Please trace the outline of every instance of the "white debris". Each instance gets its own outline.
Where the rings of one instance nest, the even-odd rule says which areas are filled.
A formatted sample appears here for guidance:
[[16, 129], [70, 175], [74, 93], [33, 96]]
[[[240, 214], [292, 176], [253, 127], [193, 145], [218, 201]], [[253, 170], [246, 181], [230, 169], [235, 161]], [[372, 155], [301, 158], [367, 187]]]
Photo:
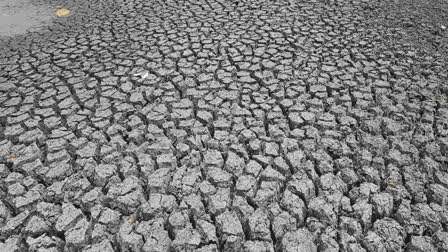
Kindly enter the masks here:
[[146, 72], [141, 72], [143, 73], [137, 73], [133, 75], [135, 76], [139, 76], [143, 79], [145, 79], [148, 75], [150, 73]]

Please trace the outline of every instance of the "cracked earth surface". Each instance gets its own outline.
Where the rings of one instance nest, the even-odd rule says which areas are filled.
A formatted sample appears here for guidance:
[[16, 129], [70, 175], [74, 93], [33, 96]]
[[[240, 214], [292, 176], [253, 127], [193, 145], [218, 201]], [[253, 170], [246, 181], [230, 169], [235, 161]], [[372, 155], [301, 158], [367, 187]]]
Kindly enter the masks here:
[[[22, 35], [1, 39], [0, 62], [0, 251], [102, 251], [198, 251], [304, 252], [325, 251], [448, 251], [448, 121], [446, 55], [446, 31], [438, 30], [447, 16], [443, 11], [433, 12], [432, 5], [448, 10], [442, 1], [423, 2], [411, 1], [416, 5], [406, 5], [406, 1], [336, 0], [275, 1], [181, 0], [131, 0], [83, 1], [63, 5], [74, 13], [68, 18], [55, 20], [50, 26]], [[410, 15], [412, 11], [428, 11], [432, 16]], [[46, 1], [57, 5], [61, 1]]]

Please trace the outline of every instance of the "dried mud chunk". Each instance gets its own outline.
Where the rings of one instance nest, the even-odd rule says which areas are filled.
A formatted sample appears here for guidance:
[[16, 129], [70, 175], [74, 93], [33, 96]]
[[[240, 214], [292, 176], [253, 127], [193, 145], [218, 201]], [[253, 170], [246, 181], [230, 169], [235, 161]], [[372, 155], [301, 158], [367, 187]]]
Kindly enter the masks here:
[[73, 170], [73, 165], [69, 164], [68, 160], [63, 160], [65, 161], [51, 163], [49, 167], [42, 167], [42, 170], [38, 172], [40, 173], [41, 172], [45, 174], [44, 177], [51, 182], [61, 181], [65, 179], [68, 176], [72, 175], [74, 171]]
[[349, 234], [356, 238], [356, 239], [360, 239], [363, 233], [363, 231], [361, 225], [358, 220], [355, 219], [350, 217], [342, 216], [341, 215], [340, 220], [339, 227], [344, 230]]
[[274, 217], [272, 221], [272, 231], [273, 229], [275, 239], [279, 240], [282, 238], [284, 234], [288, 232], [297, 230], [297, 222], [296, 218], [293, 217], [287, 212], [284, 211]]
[[226, 160], [224, 169], [228, 172], [232, 174], [237, 177], [242, 175], [246, 167], [244, 159], [235, 153], [231, 151], [229, 151], [228, 154], [227, 160]]
[[273, 160], [273, 166], [274, 168], [285, 176], [289, 176], [291, 172], [289, 166], [285, 160], [282, 157], [278, 157]]
[[448, 232], [439, 231], [434, 234], [434, 238], [433, 238], [438, 249], [442, 251], [448, 251]]
[[88, 232], [87, 234], [90, 225], [88, 221], [84, 218], [83, 218], [74, 226], [66, 232], [66, 245], [70, 247], [78, 248], [84, 246], [86, 243], [88, 239]]
[[11, 212], [7, 207], [1, 200], [0, 202], [0, 223], [1, 225], [5, 224], [6, 220], [10, 218], [11, 216]]
[[448, 188], [445, 187], [439, 184], [430, 184], [428, 188], [430, 191], [430, 197], [432, 201], [440, 205], [447, 204], [448, 202]]
[[26, 243], [27, 243], [29, 247], [29, 251], [40, 251], [46, 249], [48, 249], [53, 252], [54, 251], [62, 251], [64, 246], [64, 242], [59, 238], [55, 237], [56, 236], [49, 237], [45, 234], [42, 235], [36, 238], [29, 237], [26, 239]]
[[105, 208], [101, 213], [98, 219], [97, 218], [98, 223], [106, 225], [110, 231], [114, 233], [118, 230], [120, 221], [121, 220], [121, 216], [120, 212], [113, 210], [109, 208]]
[[386, 217], [390, 217], [393, 212], [393, 197], [391, 194], [387, 193], [380, 193], [378, 194], [377, 194], [372, 197], [372, 201], [374, 209], [375, 214], [380, 218]]
[[94, 177], [95, 185], [98, 186], [102, 187], [106, 185], [111, 177], [115, 175], [117, 171], [117, 167], [115, 165], [107, 164], [101, 164], [96, 167], [95, 168]]
[[240, 132], [238, 137], [242, 142], [246, 143], [251, 141], [257, 139], [257, 135], [256, 134], [253, 130], [245, 129]]
[[[326, 230], [324, 234], [322, 234], [319, 238], [319, 245], [318, 247], [319, 251], [331, 252], [334, 251], [340, 251], [340, 247], [337, 241], [336, 240], [337, 238], [332, 229], [328, 230]], [[342, 243], [345, 242], [346, 237], [344, 237], [344, 233], [343, 233], [339, 236]]]
[[97, 144], [90, 142], [88, 144], [83, 147], [83, 148], [78, 150], [76, 153], [80, 158], [84, 158], [95, 157], [97, 149]]
[[215, 186], [214, 186], [208, 181], [202, 181], [199, 186], [199, 190], [202, 196], [209, 196], [215, 194], [217, 190]]
[[126, 222], [128, 218], [131, 223], [136, 223], [137, 227], [135, 227], [135, 232], [141, 235], [146, 238], [150, 236], [152, 234], [161, 232], [165, 230], [166, 220], [162, 217], [157, 218], [147, 221], [136, 220], [136, 218], [132, 219], [132, 215], [131, 217], [125, 217], [124, 218]]
[[202, 123], [207, 124], [211, 123], [211, 122], [213, 118], [213, 116], [210, 112], [202, 110], [200, 111], [198, 111], [196, 116]]
[[311, 199], [315, 197], [315, 187], [313, 181], [309, 179], [306, 175], [301, 172], [297, 172], [297, 173], [293, 175], [291, 179], [287, 184], [287, 188], [292, 192], [300, 197], [305, 200], [306, 203], [309, 203]]
[[155, 170], [156, 166], [155, 162], [151, 156], [151, 155], [143, 153], [139, 153], [137, 154], [138, 160], [138, 164], [140, 167], [141, 173], [146, 177], [150, 176], [151, 174]]
[[267, 213], [261, 208], [259, 208], [249, 217], [248, 222], [249, 231], [249, 235], [252, 240], [272, 241], [270, 232], [269, 228], [270, 226], [270, 222], [268, 218]]
[[364, 182], [358, 187], [353, 188], [349, 193], [349, 196], [352, 201], [357, 202], [363, 201], [365, 200], [369, 201], [372, 195], [379, 192], [379, 187], [376, 185], [372, 183]]
[[218, 234], [220, 237], [220, 239], [225, 241], [227, 238], [233, 236], [244, 237], [242, 226], [240, 222], [236, 213], [232, 211], [233, 212], [226, 211], [216, 217], [216, 223], [218, 230]]
[[69, 230], [71, 228], [76, 224], [78, 219], [82, 217], [83, 215], [81, 210], [76, 208], [73, 204], [67, 203], [62, 205], [62, 215], [57, 217], [57, 221], [55, 227], [56, 231], [60, 232]]
[[219, 168], [212, 167], [208, 169], [207, 170], [207, 176], [212, 184], [218, 187], [223, 187], [223, 188], [231, 186], [233, 182], [232, 179], [232, 175], [229, 173]]
[[247, 241], [243, 244], [242, 251], [245, 252], [273, 252], [275, 251], [273, 246], [272, 243], [263, 241]]
[[111, 239], [112, 237], [111, 233], [115, 234], [116, 232], [113, 233], [113, 232], [106, 230], [108, 229], [107, 226], [99, 224], [95, 224], [93, 227], [93, 229], [91, 235], [92, 243], [100, 242], [101, 241], [105, 239]]
[[172, 242], [169, 237], [169, 235], [167, 231], [163, 230], [159, 230], [156, 232], [152, 232], [149, 236], [145, 238], [146, 240], [145, 244], [143, 245], [142, 250], [144, 252], [157, 252], [161, 251], [162, 252], [166, 252], [170, 251]]
[[380, 171], [379, 173], [378, 169], [371, 166], [363, 166], [359, 171], [359, 173], [362, 179], [367, 182], [380, 185], [379, 184], [381, 183]]
[[233, 200], [231, 209], [237, 213], [244, 227], [247, 227], [247, 223], [249, 218], [255, 211], [253, 207], [249, 205], [248, 201], [243, 197], [236, 195]]
[[159, 168], [150, 175], [149, 176], [147, 180], [148, 187], [147, 187], [150, 193], [166, 193], [168, 189], [169, 183], [171, 178], [170, 175], [170, 169], [168, 168]]
[[320, 149], [315, 152], [312, 153], [312, 156], [315, 161], [316, 159], [317, 166], [317, 170], [319, 173], [320, 174], [332, 173], [334, 170], [334, 163], [332, 158], [325, 150], [321, 149]]
[[143, 237], [133, 231], [133, 224], [130, 222], [126, 221], [120, 225], [119, 231], [117, 235], [117, 240], [121, 249], [121, 251], [125, 252], [136, 251], [141, 250], [141, 248], [144, 244]]
[[229, 236], [225, 241], [223, 251], [236, 252], [241, 251], [244, 240], [244, 238], [240, 236]]
[[419, 221], [416, 220], [414, 216], [412, 216], [411, 204], [409, 200], [403, 200], [399, 206], [395, 214], [395, 218], [401, 225], [405, 227], [406, 231], [406, 233], [411, 234], [417, 234], [422, 235], [423, 233], [423, 229], [420, 224]]
[[123, 211], [127, 213], [134, 212], [144, 201], [145, 203], [145, 198], [143, 194], [143, 189], [140, 181], [137, 177], [131, 176], [132, 177], [125, 178], [122, 183], [117, 184], [115, 183], [111, 186], [106, 196], [105, 200], [109, 203]]
[[340, 177], [335, 175], [331, 173], [323, 174], [320, 178], [320, 183], [322, 190], [323, 190], [331, 194], [332, 193], [338, 192], [345, 193], [347, 192], [347, 186]]
[[218, 214], [222, 213], [227, 210], [230, 206], [231, 202], [231, 193], [229, 188], [219, 188], [215, 194], [209, 196], [208, 199], [208, 210], [213, 214]]
[[[176, 170], [174, 174], [171, 182], [169, 186], [170, 190], [169, 191], [173, 193], [178, 194], [187, 195], [194, 192], [196, 184], [199, 183], [201, 176], [201, 171], [197, 168], [187, 168], [186, 166], [182, 166]], [[211, 187], [212, 185], [206, 180], [201, 183], [208, 183]], [[203, 190], [201, 188], [202, 184], [200, 184], [198, 189]]]
[[265, 144], [264, 153], [269, 156], [278, 156], [279, 154], [279, 148], [278, 144], [277, 144], [273, 142], [266, 142]]
[[154, 193], [149, 195], [148, 202], [146, 202], [141, 205], [140, 204], [139, 210], [144, 220], [148, 220], [152, 218], [157, 217], [166, 213], [170, 213], [170, 212], [175, 210], [178, 207], [176, 201], [175, 197], [172, 195], [168, 195], [156, 193]]
[[434, 245], [434, 243], [431, 237], [425, 236], [412, 236], [409, 244], [406, 251], [413, 252], [436, 252], [438, 251]]
[[276, 181], [280, 183], [284, 182], [286, 179], [286, 177], [281, 174], [281, 173], [274, 169], [273, 168], [273, 167], [269, 165], [269, 166], [266, 167], [261, 174], [261, 179], [264, 181]]
[[425, 192], [426, 191], [425, 186], [425, 176], [419, 171], [418, 171], [416, 167], [406, 167], [406, 171], [403, 176], [404, 177], [405, 185], [406, 188], [413, 198], [417, 203], [425, 203], [427, 202], [427, 198]]
[[169, 216], [168, 221], [169, 227], [171, 232], [176, 235], [177, 231], [178, 231], [184, 228], [189, 224], [190, 220], [190, 219], [187, 213], [185, 212], [174, 212]]
[[271, 182], [266, 181], [262, 181], [259, 188], [256, 193], [255, 198], [252, 200], [260, 207], [266, 206], [268, 205], [272, 202], [278, 199], [280, 191], [280, 185], [277, 181]]
[[209, 244], [211, 245], [207, 245], [203, 246], [200, 248], [195, 249], [194, 252], [217, 252], [219, 251], [217, 245], [215, 244]]
[[36, 212], [48, 221], [51, 221], [51, 219], [57, 219], [53, 217], [55, 217], [60, 215], [62, 210], [61, 211], [61, 206], [58, 205], [45, 202], [41, 202], [35, 207]]
[[108, 240], [103, 240], [102, 242], [91, 245], [88, 247], [82, 250], [82, 252], [113, 252], [114, 250], [110, 241]]
[[434, 210], [430, 208], [427, 204], [418, 203], [416, 204], [411, 206], [412, 212], [412, 216], [414, 219], [420, 223], [421, 227], [430, 231], [434, 233], [442, 229], [440, 217]]
[[22, 196], [17, 197], [13, 199], [13, 201], [15, 208], [16, 209], [20, 211], [27, 210], [32, 210], [32, 209], [38, 202], [42, 201], [41, 191], [39, 188], [43, 189], [43, 185], [41, 185], [33, 188]]
[[32, 216], [34, 217], [31, 217], [23, 231], [27, 234], [34, 237], [39, 236], [46, 232], [50, 231], [51, 229], [50, 223], [41, 218], [37, 216]]
[[364, 228], [370, 228], [371, 224], [372, 216], [373, 212], [371, 203], [370, 205], [367, 200], [363, 200], [358, 202], [353, 205], [354, 216], [355, 216], [361, 220], [361, 224], [362, 224]]
[[17, 125], [13, 125], [7, 126], [4, 132], [5, 137], [6, 137], [13, 138], [11, 137], [17, 136], [23, 133], [26, 130], [19, 124], [15, 124]]
[[349, 168], [343, 168], [340, 172], [340, 174], [339, 174], [342, 180], [349, 186], [350, 186], [358, 182], [359, 180], [358, 176], [354, 170]]
[[[5, 178], [9, 175], [10, 171], [9, 170], [5, 164], [0, 164], [0, 176], [1, 178]], [[1, 153], [0, 156], [1, 158]]]
[[383, 240], [378, 234], [372, 231], [368, 231], [367, 234], [362, 241], [363, 246], [368, 250], [366, 251], [379, 252], [385, 252], [389, 251], [387, 250]]
[[187, 207], [193, 216], [202, 216], [200, 215], [204, 214], [204, 208], [205, 210], [204, 204], [202, 201], [202, 197], [198, 194], [191, 194], [189, 195], [184, 197], [183, 200], [180, 205], [181, 209]]
[[300, 116], [300, 113], [296, 112], [291, 112], [293, 113], [289, 113], [288, 116], [289, 121], [293, 127], [294, 128], [299, 128], [305, 124], [305, 120]]
[[224, 165], [224, 160], [221, 153], [219, 151], [215, 150], [208, 150], [204, 156], [204, 162], [206, 167], [211, 167], [222, 168]]
[[262, 142], [258, 139], [254, 139], [248, 143], [248, 147], [247, 147], [251, 154], [258, 155], [261, 153], [262, 149]]
[[317, 247], [314, 242], [314, 237], [307, 229], [303, 228], [301, 229], [296, 230], [298, 231], [290, 232], [286, 233], [283, 237], [281, 241], [281, 247], [282, 251], [289, 252], [303, 251], [304, 252], [318, 252]]
[[12, 237], [8, 237], [4, 242], [0, 242], [0, 249], [1, 251], [16, 252], [24, 251], [23, 245], [21, 243], [19, 236], [10, 236]]
[[186, 227], [178, 232], [176, 235], [176, 237], [172, 243], [172, 247], [177, 251], [190, 251], [198, 247], [201, 241], [201, 236], [197, 230], [190, 227]]
[[315, 217], [324, 223], [331, 226], [335, 226], [337, 222], [337, 217], [332, 205], [328, 203], [328, 202], [325, 197], [321, 196], [314, 198], [310, 201], [310, 202], [308, 206], [309, 212], [310, 210], [310, 215]]
[[273, 157], [269, 157], [264, 155], [254, 155], [252, 158], [264, 167], [266, 167], [271, 164], [272, 158]]
[[373, 230], [383, 239], [386, 250], [391, 251], [398, 251], [404, 246], [405, 242], [404, 240], [405, 236], [405, 232], [398, 222], [390, 218], [386, 217], [376, 221], [373, 226]]
[[356, 243], [349, 243], [347, 249], [348, 252], [367, 252], [360, 244]]
[[263, 168], [257, 161], [251, 160], [250, 160], [245, 169], [245, 171], [246, 173], [251, 175], [257, 178], [259, 174], [260, 174], [263, 169]]
[[435, 181], [440, 184], [448, 188], [448, 172], [440, 171], [441, 170], [436, 170], [435, 173]]
[[253, 198], [255, 195], [257, 187], [257, 181], [254, 177], [249, 175], [245, 175], [238, 178], [235, 188], [237, 194], [246, 195], [250, 198]]
[[177, 162], [176, 157], [171, 153], [167, 153], [169, 154], [162, 154], [157, 156], [156, 161], [157, 165], [159, 169], [165, 169], [174, 170], [177, 166]]
[[316, 118], [315, 119], [315, 114], [310, 112], [305, 111], [300, 113], [301, 118], [308, 124], [312, 124], [314, 123]]
[[304, 223], [306, 216], [306, 209], [307, 211], [305, 204], [302, 199], [298, 196], [294, 194], [290, 191], [289, 190], [285, 190], [282, 199], [280, 203], [280, 206], [287, 211], [297, 220], [297, 224], [300, 226]]
[[197, 228], [200, 234], [201, 234], [202, 240], [204, 243], [217, 242], [218, 242], [218, 239], [216, 235], [216, 230], [215, 226], [211, 223], [207, 221], [203, 220], [198, 220], [197, 223]]
[[444, 207], [435, 203], [430, 203], [430, 206], [433, 211], [439, 216], [440, 221], [442, 225], [443, 226], [447, 224], [448, 224], [448, 211], [445, 210], [446, 207]]

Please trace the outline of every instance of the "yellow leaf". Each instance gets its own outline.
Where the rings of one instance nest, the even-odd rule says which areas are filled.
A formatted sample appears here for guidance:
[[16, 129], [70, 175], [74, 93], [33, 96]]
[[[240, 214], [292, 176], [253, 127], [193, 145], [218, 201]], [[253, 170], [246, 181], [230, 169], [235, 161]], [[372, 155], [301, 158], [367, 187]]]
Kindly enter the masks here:
[[56, 13], [57, 16], [60, 17], [66, 17], [70, 15], [70, 11], [66, 9], [58, 9]]
[[17, 159], [14, 157], [10, 157], [10, 160], [15, 161]]
[[131, 215], [131, 223], [135, 223], [135, 215]]
[[396, 184], [394, 182], [390, 181], [389, 180], [388, 185], [395, 188], [396, 186]]

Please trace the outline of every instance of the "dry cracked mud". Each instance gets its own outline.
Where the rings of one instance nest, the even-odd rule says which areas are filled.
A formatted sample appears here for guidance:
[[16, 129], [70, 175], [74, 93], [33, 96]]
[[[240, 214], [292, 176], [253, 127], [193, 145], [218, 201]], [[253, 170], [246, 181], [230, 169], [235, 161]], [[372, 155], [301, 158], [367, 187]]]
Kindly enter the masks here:
[[442, 1], [324, 0], [242, 0], [154, 0], [42, 1], [72, 10], [73, 16], [53, 20], [41, 29], [0, 39], [0, 251], [167, 252], [181, 251], [312, 252], [316, 251], [379, 252], [404, 251], [448, 251], [448, 133], [447, 30], [447, 4]]

